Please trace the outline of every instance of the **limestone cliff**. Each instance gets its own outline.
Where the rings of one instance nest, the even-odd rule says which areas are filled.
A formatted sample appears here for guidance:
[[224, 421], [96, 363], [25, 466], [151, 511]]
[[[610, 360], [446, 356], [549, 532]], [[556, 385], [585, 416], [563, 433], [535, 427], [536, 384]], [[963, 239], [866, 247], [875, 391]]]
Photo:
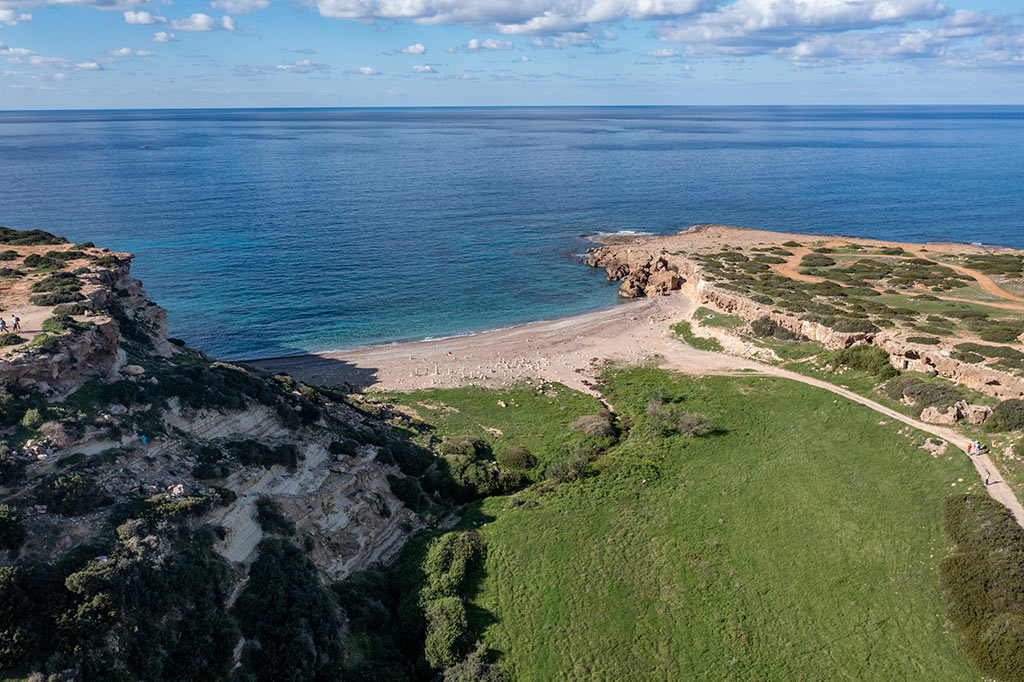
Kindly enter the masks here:
[[295, 528], [289, 535], [302, 540], [325, 580], [336, 580], [395, 555], [408, 535], [435, 519], [411, 511], [393, 494], [389, 480], [406, 476], [390, 451], [417, 447], [390, 425], [346, 403], [345, 395], [322, 392], [242, 366], [220, 363], [167, 337], [167, 312], [148, 299], [139, 281], [130, 276], [131, 255], [68, 244], [48, 234], [40, 244], [12, 245], [14, 280], [3, 290], [5, 309], [20, 311], [24, 330], [0, 358], [0, 395], [5, 439], [0, 462], [0, 498], [21, 517], [26, 539], [8, 559], [52, 559], [103, 533], [120, 504], [150, 500], [188, 505], [196, 501], [190, 525], [214, 524], [221, 534], [213, 548], [237, 568], [240, 581], [267, 531], [261, 526], [257, 505], [273, 504]]

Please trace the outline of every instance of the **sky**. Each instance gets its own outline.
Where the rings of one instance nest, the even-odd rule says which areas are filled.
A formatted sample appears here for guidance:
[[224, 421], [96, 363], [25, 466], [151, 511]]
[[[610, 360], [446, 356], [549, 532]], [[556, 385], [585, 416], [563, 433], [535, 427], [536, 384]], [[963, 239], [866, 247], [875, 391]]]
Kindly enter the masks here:
[[583, 0], [99, 0], [0, 0], [0, 109], [83, 109], [106, 108], [580, 105], [871, 104], [1024, 104], [1024, 0]]

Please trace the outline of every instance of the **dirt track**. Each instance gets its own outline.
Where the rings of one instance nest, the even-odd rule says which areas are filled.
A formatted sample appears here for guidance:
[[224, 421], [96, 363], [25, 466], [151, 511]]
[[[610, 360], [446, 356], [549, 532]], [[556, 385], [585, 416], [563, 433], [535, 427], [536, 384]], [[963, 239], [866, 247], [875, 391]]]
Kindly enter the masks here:
[[[498, 386], [521, 380], [554, 381], [596, 395], [592, 385], [604, 361], [630, 363], [657, 361], [663, 367], [691, 374], [731, 374], [752, 372], [786, 378], [827, 390], [868, 407], [881, 414], [948, 441], [966, 455], [968, 439], [949, 428], [923, 423], [833, 384], [748, 359], [722, 353], [701, 351], [679, 341], [670, 330], [671, 323], [689, 318], [695, 305], [679, 293], [622, 305], [613, 309], [554, 321], [448, 339], [297, 357], [256, 361], [252, 364], [289, 374], [307, 383], [333, 385], [348, 384], [376, 391], [396, 391], [478, 384]], [[971, 458], [980, 478], [991, 476], [987, 492], [1012, 511], [1016, 519], [1024, 527], [1024, 509], [987, 455]]]

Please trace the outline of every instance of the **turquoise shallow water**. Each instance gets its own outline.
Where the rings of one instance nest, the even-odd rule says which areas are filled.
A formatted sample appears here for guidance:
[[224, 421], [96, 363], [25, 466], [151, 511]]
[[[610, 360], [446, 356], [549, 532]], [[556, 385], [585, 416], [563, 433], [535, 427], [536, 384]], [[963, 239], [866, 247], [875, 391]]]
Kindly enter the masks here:
[[0, 225], [40, 229], [138, 254], [133, 269], [154, 299], [169, 309], [171, 333], [217, 356], [237, 359], [360, 346], [469, 332], [573, 314], [616, 304], [615, 289], [576, 258], [590, 243], [580, 235], [625, 230], [664, 233], [705, 222], [916, 241], [928, 238], [1024, 246], [1024, 107], [787, 108], [783, 107], [552, 108], [0, 112], [0, 158], [4, 167], [0, 196]]

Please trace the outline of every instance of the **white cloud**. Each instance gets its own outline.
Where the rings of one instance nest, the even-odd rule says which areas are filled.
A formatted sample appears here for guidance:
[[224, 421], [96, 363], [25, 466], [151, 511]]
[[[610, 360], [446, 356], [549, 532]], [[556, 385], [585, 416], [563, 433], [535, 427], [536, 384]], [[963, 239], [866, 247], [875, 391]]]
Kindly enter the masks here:
[[307, 59], [303, 59], [290, 64], [281, 64], [274, 67], [278, 71], [304, 74], [309, 73], [325, 71], [329, 70], [329, 66], [325, 64]]
[[491, 38], [481, 40], [477, 38], [473, 38], [467, 43], [466, 48], [468, 51], [475, 52], [482, 50], [495, 51], [500, 51], [511, 50], [515, 47], [513, 43], [509, 41], [502, 41]]
[[229, 16], [224, 16], [219, 23], [214, 17], [202, 13], [194, 13], [188, 17], [170, 21], [171, 27], [177, 30], [196, 32], [218, 30], [234, 30], [235, 26], [233, 19]]
[[26, 48], [10, 47], [3, 43], [0, 43], [0, 56], [12, 56], [19, 57], [32, 55], [36, 54], [35, 51]]
[[522, 55], [516, 61], [523, 63], [531, 61], [530, 57], [526, 55]]
[[646, 57], [657, 58], [663, 58], [679, 56], [680, 54], [677, 50], [666, 48], [651, 50], [646, 53]]
[[177, 40], [174, 33], [162, 32], [156, 32], [150, 42], [157, 43], [167, 43], [174, 42]]
[[768, 48], [794, 46], [810, 33], [835, 32], [900, 25], [912, 21], [938, 18], [948, 13], [948, 8], [937, 0], [888, 0], [868, 2], [864, 0], [738, 0], [730, 4], [720, 6], [718, 10], [654, 28], [661, 41], [688, 43], [688, 51], [725, 54], [754, 54], [767, 52]]
[[167, 22], [166, 18], [158, 15], [154, 15], [147, 11], [136, 11], [128, 10], [123, 13], [126, 24], [136, 25], [148, 25]]
[[38, 55], [29, 50], [28, 51], [17, 48], [8, 50], [0, 49], [0, 54], [11, 54], [7, 61], [12, 64], [43, 68], [52, 68], [82, 71], [97, 71], [104, 70], [103, 66], [97, 61], [79, 62], [63, 58]]
[[32, 14], [28, 13], [22, 13], [16, 12], [12, 9], [8, 9], [0, 8], [0, 25], [8, 26], [12, 26], [25, 21], [30, 21], [32, 18]]
[[143, 50], [136, 50], [126, 47], [107, 51], [107, 55], [118, 57], [128, 57], [126, 56], [145, 57], [152, 56], [154, 53]]
[[240, 65], [235, 68], [241, 75], [248, 76], [253, 76], [278, 73], [305, 74], [323, 73], [329, 71], [331, 67], [329, 65], [307, 59], [303, 59], [292, 63], [280, 64], [261, 64]]
[[425, 46], [421, 43], [415, 43], [417, 44], [410, 45], [402, 49], [401, 52], [405, 54], [416, 55], [420, 55], [425, 54], [426, 50]]
[[606, 31], [602, 35], [594, 31], [587, 31], [585, 32], [565, 32], [550, 38], [535, 37], [531, 44], [535, 47], [540, 48], [549, 48], [560, 49], [564, 46], [585, 47], [593, 47], [597, 45], [601, 39], [614, 40], [616, 36]]
[[209, 4], [211, 7], [221, 9], [230, 14], [244, 14], [263, 9], [269, 6], [269, 0], [215, 0]]
[[421, 73], [436, 73], [436, 70], [432, 66], [428, 65], [413, 65], [412, 68], [414, 72]]
[[364, 22], [382, 20], [410, 20], [425, 24], [454, 24], [470, 26], [493, 26], [499, 33], [514, 34], [549, 34], [584, 30], [591, 24], [625, 19], [656, 20], [672, 18], [691, 13], [710, 0], [316, 0], [316, 5], [323, 16]]
[[363, 75], [372, 76], [381, 74], [382, 73], [373, 68], [368, 66], [363, 66], [359, 68], [354, 72]]

